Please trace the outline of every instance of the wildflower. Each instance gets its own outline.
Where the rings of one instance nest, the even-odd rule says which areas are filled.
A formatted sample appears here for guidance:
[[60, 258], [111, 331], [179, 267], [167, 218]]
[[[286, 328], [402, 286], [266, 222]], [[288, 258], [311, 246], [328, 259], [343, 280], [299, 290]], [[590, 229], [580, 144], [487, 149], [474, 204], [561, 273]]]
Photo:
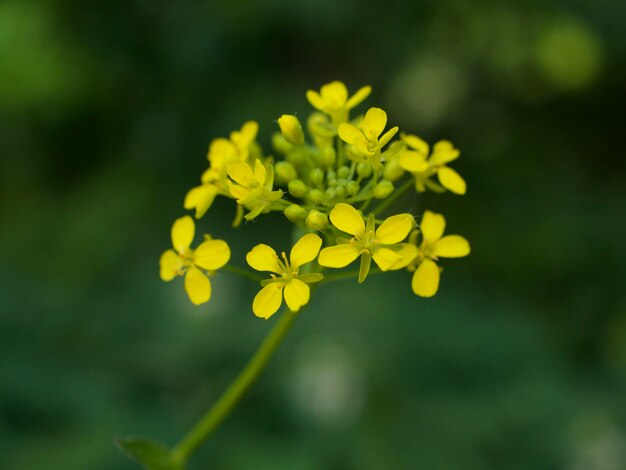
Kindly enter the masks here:
[[[420, 228], [423, 240], [418, 248], [418, 254], [413, 263], [409, 263], [409, 269], [415, 269], [412, 280], [412, 289], [415, 294], [422, 297], [431, 297], [435, 295], [438, 289], [440, 278], [440, 269], [436, 262], [439, 257], [450, 258], [466, 257], [470, 252], [470, 245], [466, 239], [458, 235], [451, 235], [443, 236], [445, 225], [445, 219], [443, 215], [425, 211]], [[410, 235], [414, 244], [417, 237], [417, 231]]]
[[321, 87], [320, 94], [312, 90], [307, 91], [306, 97], [312, 106], [330, 116], [333, 123], [336, 126], [348, 120], [349, 111], [367, 98], [371, 92], [371, 86], [361, 87], [352, 97], [348, 98], [348, 91], [344, 83], [338, 81], [334, 81]]
[[392, 128], [381, 136], [387, 124], [387, 115], [381, 108], [370, 108], [367, 112], [361, 124], [360, 129], [348, 123], [343, 123], [339, 126], [338, 131], [339, 137], [345, 142], [352, 145], [350, 154], [357, 162], [368, 162], [377, 169], [381, 166], [381, 148], [388, 143], [398, 130], [397, 126]]
[[231, 193], [237, 200], [240, 205], [245, 205], [251, 209], [249, 213], [244, 217], [248, 220], [251, 220], [268, 208], [271, 203], [280, 199], [284, 193], [280, 190], [273, 191], [273, 169], [271, 165], [265, 166], [257, 159], [254, 164], [254, 171], [247, 163], [240, 161], [235, 162], [228, 166], [227, 173], [234, 182], [228, 180], [228, 185]]
[[417, 136], [411, 135], [403, 135], [403, 140], [411, 150], [407, 150], [398, 156], [398, 162], [401, 168], [412, 173], [415, 179], [416, 189], [421, 193], [428, 187], [436, 191], [444, 191], [441, 187], [429, 179], [432, 175], [437, 174], [439, 182], [443, 187], [457, 194], [466, 194], [466, 184], [462, 177], [454, 170], [445, 165], [461, 156], [459, 150], [455, 148], [451, 142], [444, 140], [437, 142], [434, 146], [432, 153], [429, 158], [429, 145]]
[[304, 144], [304, 136], [303, 132], [302, 127], [297, 117], [292, 115], [283, 115], [278, 118], [278, 123], [282, 134], [287, 141], [291, 144], [295, 146], [300, 146]]
[[273, 315], [281, 306], [283, 297], [290, 310], [296, 312], [310, 300], [310, 289], [308, 284], [320, 281], [323, 277], [321, 273], [300, 273], [299, 271], [302, 266], [314, 260], [318, 255], [322, 242], [321, 238], [315, 234], [307, 234], [300, 238], [293, 247], [290, 253], [289, 260], [283, 251], [282, 255], [282, 261], [270, 246], [263, 244], [256, 245], [246, 256], [247, 263], [255, 270], [272, 272], [271, 279], [262, 282], [263, 287], [254, 298], [253, 305], [253, 311], [255, 315], [266, 319]]
[[237, 150], [237, 155], [240, 160], [247, 161], [249, 158], [251, 147], [255, 140], [258, 133], [259, 126], [256, 121], [249, 121], [244, 123], [240, 130], [231, 132], [230, 136], [230, 140]]
[[165, 250], [160, 259], [160, 278], [165, 281], [170, 281], [177, 276], [185, 276], [185, 289], [192, 303], [197, 305], [207, 302], [211, 296], [211, 283], [205, 271], [213, 272], [224, 266], [230, 260], [230, 248], [224, 240], [214, 240], [206, 236], [204, 241], [194, 250], [190, 248], [195, 232], [195, 225], [193, 219], [189, 216], [185, 216], [176, 220], [172, 227], [171, 236], [174, 249]]
[[[339, 245], [324, 248], [320, 253], [319, 264], [326, 267], [335, 268], [342, 268], [353, 262], [357, 257], [361, 256], [361, 263], [359, 275], [359, 283], [363, 282], [368, 274], [372, 257], [381, 270], [399, 269], [394, 266], [399, 264], [411, 249], [400, 243], [406, 238], [414, 225], [413, 217], [409, 214], [400, 214], [388, 218], [375, 230], [375, 218], [373, 214], [368, 217], [366, 226], [361, 215], [354, 207], [344, 203], [337, 203], [330, 214], [330, 219], [333, 225], [338, 229], [353, 236], [351, 240], [338, 239]], [[400, 254], [401, 248], [405, 248], [405, 252]]]

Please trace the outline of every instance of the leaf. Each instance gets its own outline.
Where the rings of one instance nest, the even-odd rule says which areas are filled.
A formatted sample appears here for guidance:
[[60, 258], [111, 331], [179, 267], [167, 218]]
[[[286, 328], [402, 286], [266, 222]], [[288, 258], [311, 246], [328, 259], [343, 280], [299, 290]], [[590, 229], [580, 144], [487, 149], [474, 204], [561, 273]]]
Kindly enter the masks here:
[[141, 465], [147, 470], [182, 470], [182, 466], [173, 462], [170, 457], [170, 452], [165, 446], [155, 441], [140, 437], [129, 437], [125, 438], [115, 438], [115, 444], [128, 458]]

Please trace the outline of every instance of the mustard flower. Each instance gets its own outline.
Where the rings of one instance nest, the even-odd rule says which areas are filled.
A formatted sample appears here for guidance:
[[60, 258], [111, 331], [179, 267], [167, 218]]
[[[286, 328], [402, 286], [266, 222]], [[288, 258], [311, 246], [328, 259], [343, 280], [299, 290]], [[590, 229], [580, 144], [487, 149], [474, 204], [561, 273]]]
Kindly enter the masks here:
[[359, 89], [352, 97], [348, 98], [348, 90], [344, 83], [338, 81], [334, 81], [322, 86], [319, 93], [312, 90], [307, 91], [306, 96], [311, 105], [315, 108], [325, 113], [331, 117], [332, 123], [336, 126], [348, 120], [350, 110], [367, 98], [371, 92], [371, 86], [365, 86]]
[[282, 190], [273, 191], [273, 186], [274, 174], [272, 165], [264, 166], [258, 158], [254, 163], [254, 170], [246, 163], [242, 161], [238, 161], [229, 165], [227, 170], [228, 174], [233, 181], [228, 181], [228, 185], [231, 193], [237, 200], [238, 204], [243, 205], [250, 208], [250, 212], [244, 217], [248, 220], [252, 220], [262, 212], [268, 208], [271, 203], [282, 198], [283, 193]]
[[385, 111], [379, 108], [370, 108], [365, 115], [359, 129], [351, 124], [347, 123], [340, 124], [338, 131], [339, 137], [345, 142], [352, 146], [349, 150], [350, 156], [358, 162], [368, 162], [378, 169], [381, 165], [381, 148], [388, 143], [398, 131], [398, 126], [394, 127], [381, 136], [387, 124], [387, 115]]
[[255, 270], [271, 272], [271, 278], [262, 282], [263, 287], [254, 298], [253, 305], [253, 311], [255, 315], [266, 319], [272, 316], [281, 307], [283, 296], [290, 310], [295, 312], [308, 303], [310, 296], [310, 289], [308, 284], [320, 281], [323, 277], [321, 273], [300, 273], [299, 271], [302, 266], [314, 260], [318, 255], [322, 242], [321, 238], [315, 234], [306, 234], [297, 241], [291, 250], [289, 260], [283, 251], [281, 260], [276, 253], [270, 246], [263, 244], [256, 245], [246, 256], [247, 263]]
[[466, 194], [466, 184], [463, 178], [454, 170], [448, 167], [447, 163], [455, 160], [460, 156], [460, 152], [451, 142], [444, 140], [438, 142], [434, 145], [433, 152], [429, 155], [429, 145], [417, 136], [411, 135], [403, 135], [402, 139], [409, 148], [398, 157], [398, 162], [401, 168], [412, 173], [415, 179], [416, 191], [423, 192], [428, 187], [436, 191], [442, 189], [428, 178], [437, 173], [439, 182], [443, 187], [457, 194]]
[[192, 303], [198, 305], [209, 301], [211, 297], [211, 284], [206, 272], [210, 274], [224, 266], [230, 260], [230, 248], [224, 240], [214, 240], [209, 237], [205, 236], [205, 240], [195, 250], [190, 247], [195, 235], [195, 225], [193, 219], [189, 216], [185, 216], [176, 220], [172, 226], [171, 233], [173, 248], [165, 251], [160, 258], [160, 278], [165, 281], [170, 281], [177, 276], [185, 276], [184, 284], [185, 289]]
[[339, 230], [353, 236], [351, 240], [338, 239], [339, 245], [327, 247], [321, 250], [318, 261], [321, 266], [333, 268], [341, 268], [348, 265], [361, 255], [361, 263], [359, 275], [359, 283], [363, 282], [368, 274], [372, 258], [382, 271], [400, 269], [403, 259], [409, 256], [414, 249], [407, 245], [401, 243], [409, 234], [414, 225], [414, 218], [409, 214], [401, 214], [389, 217], [376, 230], [374, 214], [370, 214], [366, 225], [361, 214], [351, 205], [343, 203], [337, 203], [330, 214], [331, 223]]
[[[443, 215], [425, 211], [420, 227], [422, 241], [418, 248], [418, 255], [409, 265], [409, 269], [415, 269], [412, 280], [412, 289], [415, 294], [422, 297], [433, 297], [437, 292], [440, 280], [440, 269], [436, 262], [440, 258], [455, 258], [467, 256], [470, 252], [470, 245], [466, 239], [458, 235], [451, 235], [443, 236], [445, 228], [445, 219]], [[417, 237], [417, 231], [411, 234], [414, 243]]]

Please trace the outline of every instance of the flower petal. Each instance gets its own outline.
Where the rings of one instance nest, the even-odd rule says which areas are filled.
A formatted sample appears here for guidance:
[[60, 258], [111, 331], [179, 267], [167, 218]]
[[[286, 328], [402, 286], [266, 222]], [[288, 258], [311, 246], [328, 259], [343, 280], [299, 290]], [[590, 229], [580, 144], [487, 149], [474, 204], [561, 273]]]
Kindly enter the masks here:
[[339, 137], [345, 142], [349, 144], [353, 144], [358, 137], [363, 137], [362, 133], [354, 126], [348, 123], [343, 123], [339, 125], [338, 130]]
[[193, 261], [199, 267], [209, 270], [216, 270], [224, 266], [229, 261], [231, 254], [230, 248], [226, 242], [222, 240], [207, 240], [199, 245], [194, 252]]
[[464, 237], [457, 235], [449, 235], [440, 239], [435, 246], [434, 256], [452, 258], [463, 257], [469, 255], [470, 251], [470, 246], [468, 242]]
[[414, 172], [421, 172], [425, 171], [430, 167], [425, 157], [422, 153], [415, 151], [407, 150], [402, 153], [398, 158], [398, 162], [401, 168], [407, 171]]
[[279, 267], [277, 254], [274, 249], [265, 244], [257, 244], [246, 256], [246, 260], [252, 268], [258, 271], [268, 271], [281, 274], [283, 270]]
[[422, 297], [430, 297], [434, 296], [438, 289], [440, 277], [439, 267], [432, 260], [424, 259], [414, 273], [412, 280], [412, 289], [415, 294]]
[[335, 108], [341, 107], [345, 105], [348, 95], [348, 91], [344, 83], [338, 81], [334, 81], [321, 87], [321, 96], [324, 101], [326, 105], [329, 105]]
[[368, 97], [372, 90], [370, 86], [364, 86], [357, 91], [353, 96], [348, 99], [346, 106], [349, 110], [355, 107]]
[[429, 160], [431, 165], [438, 165], [447, 163], [457, 159], [460, 155], [460, 151], [454, 147], [454, 146], [451, 142], [444, 140], [438, 142], [434, 145], [433, 152]]
[[392, 216], [386, 219], [376, 231], [376, 241], [381, 244], [395, 244], [404, 240], [414, 226], [414, 217], [406, 213]]
[[337, 203], [334, 207], [330, 214], [330, 220], [334, 226], [343, 232], [356, 236], [360, 236], [364, 234], [365, 230], [365, 224], [361, 215], [355, 208], [348, 204], [344, 203]]
[[227, 172], [231, 179], [241, 185], [245, 187], [250, 187], [254, 185], [255, 180], [253, 171], [251, 167], [246, 163], [242, 161], [237, 161], [228, 165]]
[[394, 265], [388, 269], [392, 270], [399, 270], [405, 268], [412, 263], [418, 254], [418, 250], [415, 244], [411, 243], [401, 243], [403, 244], [395, 245], [400, 247], [400, 249], [395, 251], [399, 258], [397, 262], [393, 264]]
[[394, 136], [398, 131], [399, 129], [397, 125], [386, 132], [385, 134], [380, 137], [379, 142], [379, 147], [382, 147], [381, 148], [387, 144]]
[[333, 268], [341, 268], [346, 266], [353, 262], [358, 257], [360, 253], [359, 249], [350, 244], [343, 244], [339, 245], [333, 246], [322, 249], [319, 255], [318, 261], [321, 266]]
[[277, 282], [273, 282], [261, 289], [254, 298], [252, 308], [255, 315], [259, 317], [267, 319], [273, 315], [279, 309], [282, 302], [282, 289]]
[[317, 92], [312, 90], [308, 90], [306, 94], [307, 99], [312, 106], [317, 109], [324, 112], [325, 104], [321, 96]]
[[434, 213], [430, 211], [426, 211], [423, 217], [421, 222], [420, 229], [424, 237], [430, 241], [436, 241], [440, 239], [444, 232], [445, 228], [445, 219], [443, 215]]
[[368, 139], [372, 136], [376, 138], [382, 133], [386, 125], [387, 121], [387, 115], [385, 111], [380, 108], [373, 107], [368, 110], [363, 120], [362, 125], [365, 134]]
[[179, 274], [179, 270], [184, 266], [184, 260], [179, 257], [177, 253], [173, 250], [169, 249], [162, 254], [160, 260], [160, 276], [163, 281], [170, 281]]
[[438, 178], [441, 184], [446, 188], [452, 192], [458, 194], [462, 195], [466, 193], [466, 183], [462, 177], [458, 173], [452, 169], [447, 167], [443, 167], [438, 170]]
[[402, 140], [411, 148], [417, 151], [422, 154], [426, 157], [429, 152], [429, 145], [425, 141], [418, 137], [414, 135], [403, 135]]
[[211, 294], [211, 285], [208, 277], [198, 269], [192, 266], [187, 272], [185, 278], [185, 289], [191, 301], [196, 305], [198, 305], [209, 301]]
[[372, 251], [372, 256], [375, 262], [382, 271], [387, 271], [393, 268], [394, 265], [400, 260], [400, 256], [395, 252], [389, 248], [377, 247]]
[[187, 215], [176, 220], [172, 226], [171, 233], [172, 242], [175, 249], [180, 253], [186, 251], [190, 246], [193, 240], [195, 232], [195, 225], [192, 217]]
[[196, 212], [195, 216], [197, 219], [202, 217], [211, 206], [218, 192], [218, 188], [211, 184], [204, 184], [200, 186], [192, 188], [187, 194], [185, 198], [184, 205], [185, 209], [191, 209], [195, 208]]
[[254, 174], [254, 178], [256, 182], [260, 185], [264, 184], [267, 178], [267, 171], [265, 167], [259, 159], [255, 160]]
[[293, 247], [290, 253], [290, 263], [294, 269], [312, 261], [317, 257], [322, 244], [322, 239], [316, 234], [311, 233], [305, 235], [299, 239]]
[[240, 138], [242, 144], [248, 145], [254, 141], [258, 133], [259, 128], [259, 124], [255, 121], [248, 121], [241, 126], [240, 134]]
[[294, 312], [298, 311], [300, 308], [308, 303], [310, 298], [310, 290], [309, 286], [300, 280], [293, 278], [284, 288], [284, 298], [290, 310]]

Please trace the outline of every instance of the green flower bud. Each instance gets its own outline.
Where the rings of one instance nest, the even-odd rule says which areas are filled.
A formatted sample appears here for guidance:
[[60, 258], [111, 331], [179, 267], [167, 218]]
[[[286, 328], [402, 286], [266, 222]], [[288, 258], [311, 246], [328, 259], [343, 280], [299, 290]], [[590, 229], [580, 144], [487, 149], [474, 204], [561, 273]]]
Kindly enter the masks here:
[[304, 143], [304, 136], [301, 125], [297, 117], [290, 115], [282, 115], [278, 120], [278, 124], [280, 128], [282, 134], [287, 141], [291, 144], [297, 146], [302, 146]]
[[314, 204], [321, 204], [324, 200], [324, 192], [318, 189], [313, 189], [308, 192], [308, 199]]
[[350, 173], [350, 169], [346, 166], [343, 166], [337, 170], [337, 175], [338, 177], [343, 179], [347, 179]]
[[357, 166], [357, 173], [360, 177], [365, 178], [369, 178], [372, 174], [372, 168], [370, 164], [366, 163], [359, 163]]
[[390, 195], [393, 192], [394, 188], [393, 184], [389, 181], [385, 180], [382, 180], [375, 186], [374, 191], [374, 197], [378, 199], [383, 199]]
[[359, 191], [360, 189], [360, 185], [355, 181], [351, 181], [347, 183], [346, 188], [349, 195], [352, 196], [356, 195]]
[[336, 191], [336, 189], [331, 187], [326, 190], [325, 195], [328, 200], [331, 200], [335, 198], [337, 194]]
[[308, 188], [301, 180], [297, 179], [288, 182], [288, 190], [291, 195], [298, 198], [303, 198], [307, 194]]
[[308, 213], [306, 209], [296, 204], [292, 204], [283, 211], [284, 215], [291, 221], [295, 223], [304, 221], [307, 217]]
[[383, 177], [390, 181], [396, 181], [402, 177], [405, 171], [401, 168], [396, 158], [395, 160], [388, 161], [385, 165], [383, 171]]
[[336, 153], [335, 149], [331, 146], [327, 146], [321, 149], [321, 159], [323, 164], [327, 167], [331, 167], [335, 164], [336, 158]]
[[272, 135], [272, 146], [277, 152], [282, 154], [286, 154], [292, 150], [293, 146], [288, 142], [286, 140], [280, 133], [276, 133]]
[[280, 161], [274, 164], [274, 168], [275, 182], [280, 185], [284, 185], [297, 178], [297, 172], [294, 166], [290, 162], [284, 161]]
[[329, 225], [329, 220], [327, 215], [319, 211], [315, 210], [311, 210], [306, 218], [305, 224], [309, 227], [318, 230], [323, 230]]
[[324, 179], [324, 174], [323, 170], [319, 168], [312, 169], [309, 175], [312, 182], [318, 185], [322, 183]]
[[337, 132], [335, 127], [331, 124], [326, 115], [320, 112], [313, 112], [309, 117], [307, 123], [310, 134], [316, 137], [318, 137], [324, 140], [331, 139], [335, 136]]
[[338, 185], [335, 189], [337, 197], [342, 198], [346, 195], [347, 192], [346, 187], [345, 185]]

